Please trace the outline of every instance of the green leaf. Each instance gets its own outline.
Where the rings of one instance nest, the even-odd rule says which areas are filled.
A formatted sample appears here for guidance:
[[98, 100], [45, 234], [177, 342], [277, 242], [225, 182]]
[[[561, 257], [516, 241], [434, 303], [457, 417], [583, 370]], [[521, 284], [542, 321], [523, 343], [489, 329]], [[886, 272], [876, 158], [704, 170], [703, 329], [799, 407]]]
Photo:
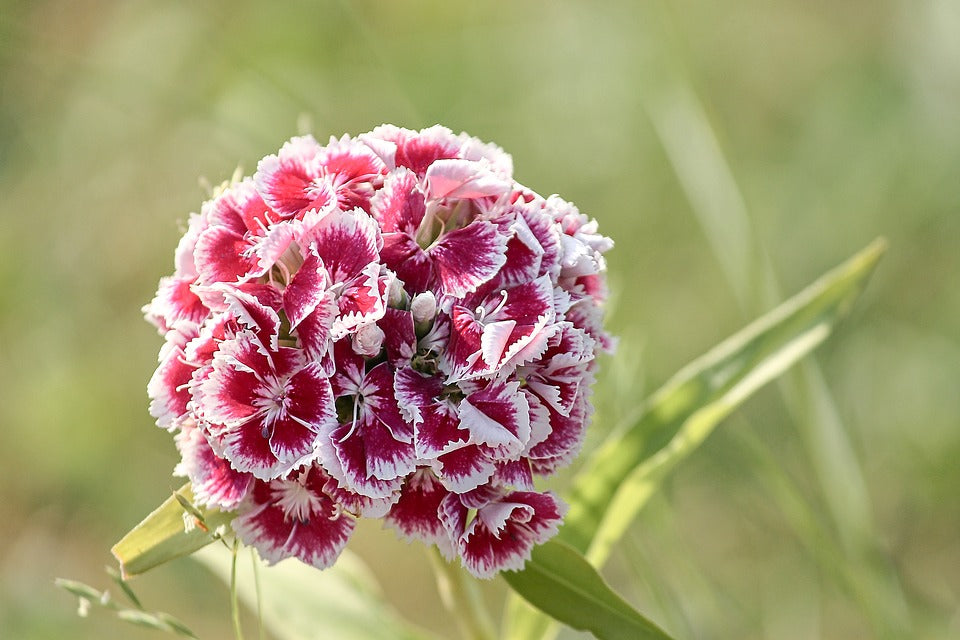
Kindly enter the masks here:
[[[696, 360], [686, 366], [641, 406], [633, 418], [626, 420], [626, 428], [618, 430], [590, 457], [576, 477], [567, 500], [571, 506], [558, 537], [585, 555], [594, 566], [603, 566], [612, 548], [648, 500], [668, 471], [702, 442], [722, 420], [749, 397], [823, 342], [853, 305], [886, 248], [884, 240], [877, 240], [858, 254]], [[549, 638], [551, 629], [550, 619], [513, 597], [507, 609], [507, 638]]]
[[[386, 603], [372, 574], [357, 556], [345, 549], [333, 566], [322, 571], [290, 558], [273, 566], [258, 566], [261, 612], [264, 629], [279, 640], [313, 640], [317, 638], [335, 638], [345, 640], [428, 640], [432, 636], [409, 625]], [[232, 553], [218, 545], [198, 552], [192, 557], [228, 584], [231, 579]], [[252, 612], [258, 608], [257, 586], [252, 563], [238, 559], [236, 584], [239, 598]]]
[[502, 572], [504, 578], [516, 592], [545, 613], [575, 629], [589, 631], [602, 640], [640, 640], [653, 639], [662, 640], [671, 638], [665, 632], [634, 609], [609, 587], [594, 567], [574, 549], [560, 542], [550, 541], [534, 549], [532, 556], [521, 572]]
[[656, 489], [661, 479], [675, 464], [702, 443], [719, 422], [765, 384], [774, 379], [824, 341], [851, 308], [884, 251], [885, 243], [879, 240], [681, 370], [648, 400], [636, 419], [625, 432], [615, 434], [591, 456], [575, 480], [569, 500], [571, 507], [560, 537], [586, 555], [598, 567], [605, 561], [611, 548]]
[[190, 554], [215, 540], [211, 534], [217, 527], [228, 524], [233, 517], [232, 513], [193, 507], [202, 517], [191, 531], [186, 531], [184, 519], [185, 509], [181, 504], [182, 499], [192, 505], [193, 495], [189, 483], [182, 487], [119, 541], [111, 550], [120, 564], [121, 573], [124, 579], [141, 573], [176, 558]]

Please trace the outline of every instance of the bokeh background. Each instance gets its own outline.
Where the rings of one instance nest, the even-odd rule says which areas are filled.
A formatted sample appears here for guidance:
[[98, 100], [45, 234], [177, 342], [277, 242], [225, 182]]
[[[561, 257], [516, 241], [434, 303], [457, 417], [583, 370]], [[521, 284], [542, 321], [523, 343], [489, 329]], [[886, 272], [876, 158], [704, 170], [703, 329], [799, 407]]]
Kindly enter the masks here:
[[[135, 2], [99, 0], [0, 0], [0, 635], [4, 638], [159, 638], [98, 611], [80, 620], [74, 599], [52, 586], [56, 575], [107, 586], [108, 547], [176, 487], [172, 439], [151, 424], [144, 390], [162, 340], [139, 314], [161, 276], [171, 271], [179, 223], [205, 199], [198, 176], [217, 184], [305, 130], [319, 137], [364, 132], [385, 121], [416, 129], [438, 123], [496, 142], [513, 154], [517, 180], [545, 194], [558, 192], [596, 218], [618, 246], [608, 258], [615, 295], [609, 326], [621, 339], [621, 352], [604, 362], [593, 441], [676, 369], [880, 234], [891, 247], [853, 316], [801, 371], [750, 401], [673, 474], [630, 532], [605, 573], [625, 597], [680, 638], [960, 638], [960, 59], [960, 4], [952, 0], [584, 2]], [[418, 623], [449, 635], [455, 628], [440, 608], [423, 551], [371, 526], [362, 529], [351, 547], [371, 563], [393, 604]], [[186, 559], [157, 570], [135, 583], [147, 606], [177, 614], [204, 638], [229, 638], [227, 589]], [[486, 590], [494, 608], [505, 590], [496, 580]]]

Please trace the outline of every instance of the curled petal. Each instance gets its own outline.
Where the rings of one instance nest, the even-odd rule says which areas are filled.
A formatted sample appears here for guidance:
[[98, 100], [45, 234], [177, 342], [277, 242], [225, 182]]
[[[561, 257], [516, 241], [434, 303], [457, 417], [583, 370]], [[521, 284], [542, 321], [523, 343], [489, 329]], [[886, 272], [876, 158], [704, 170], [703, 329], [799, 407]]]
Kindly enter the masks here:
[[464, 567], [478, 578], [491, 578], [497, 571], [522, 569], [534, 546], [543, 542], [555, 535], [566, 507], [552, 493], [539, 493], [528, 491], [513, 491], [478, 508], [474, 519], [468, 522], [467, 509], [455, 494], [447, 495], [441, 503], [441, 518], [445, 527], [455, 542]]
[[456, 159], [440, 159], [432, 163], [426, 172], [426, 194], [428, 199], [435, 200], [446, 198], [474, 199], [490, 196], [497, 196], [507, 193], [512, 185], [507, 179], [491, 170], [486, 162], [480, 161]]

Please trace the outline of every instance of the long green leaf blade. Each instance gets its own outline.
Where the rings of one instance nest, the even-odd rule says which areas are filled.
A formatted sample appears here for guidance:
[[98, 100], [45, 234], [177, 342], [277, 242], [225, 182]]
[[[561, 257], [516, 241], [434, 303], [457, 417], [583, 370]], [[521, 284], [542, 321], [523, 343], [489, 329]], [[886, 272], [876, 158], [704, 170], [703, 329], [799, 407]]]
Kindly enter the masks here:
[[575, 629], [589, 631], [602, 640], [669, 640], [670, 636], [634, 609], [609, 587], [594, 567], [577, 551], [561, 542], [549, 541], [534, 549], [532, 556], [522, 571], [501, 574], [511, 587], [528, 601], [557, 620]]
[[115, 544], [111, 551], [119, 562], [123, 579], [143, 573], [150, 569], [176, 558], [191, 554], [214, 540], [210, 533], [219, 526], [228, 524], [233, 517], [233, 513], [197, 508], [207, 532], [200, 525], [187, 532], [183, 518], [185, 510], [177, 496], [189, 503], [194, 499], [189, 483], [182, 487]]
[[738, 332], [684, 368], [651, 397], [627, 431], [615, 434], [590, 458], [575, 479], [569, 500], [571, 507], [559, 536], [599, 565], [606, 558], [609, 548], [639, 511], [663, 475], [705, 439], [716, 425], [752, 394], [822, 343], [853, 305], [885, 249], [885, 241], [877, 240], [852, 258], [826, 274], [798, 294]]

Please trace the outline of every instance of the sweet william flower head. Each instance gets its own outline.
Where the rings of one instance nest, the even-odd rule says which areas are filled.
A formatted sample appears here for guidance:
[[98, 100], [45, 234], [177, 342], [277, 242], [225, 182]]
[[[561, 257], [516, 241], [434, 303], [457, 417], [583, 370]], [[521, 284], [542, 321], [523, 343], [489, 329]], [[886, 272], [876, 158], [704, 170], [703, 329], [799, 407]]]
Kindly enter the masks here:
[[589, 396], [597, 353], [613, 344], [602, 328], [605, 259], [612, 242], [598, 232], [597, 224], [558, 196], [543, 197], [512, 180], [512, 159], [498, 147], [438, 126], [416, 131], [385, 125], [357, 137], [332, 138], [325, 146], [310, 136], [296, 137], [259, 162], [255, 175], [227, 183], [193, 215], [175, 253], [174, 272], [161, 280], [156, 296], [143, 310], [166, 340], [147, 390], [158, 425], [173, 432], [182, 458], [174, 472], [191, 480], [197, 502], [236, 513], [232, 530], [272, 563], [291, 556], [321, 569], [333, 563], [348, 541], [357, 517], [382, 518], [403, 537], [432, 544], [480, 578], [523, 566], [533, 547], [557, 533], [566, 507], [557, 496], [536, 490], [536, 479], [567, 464], [576, 455], [591, 414]]

